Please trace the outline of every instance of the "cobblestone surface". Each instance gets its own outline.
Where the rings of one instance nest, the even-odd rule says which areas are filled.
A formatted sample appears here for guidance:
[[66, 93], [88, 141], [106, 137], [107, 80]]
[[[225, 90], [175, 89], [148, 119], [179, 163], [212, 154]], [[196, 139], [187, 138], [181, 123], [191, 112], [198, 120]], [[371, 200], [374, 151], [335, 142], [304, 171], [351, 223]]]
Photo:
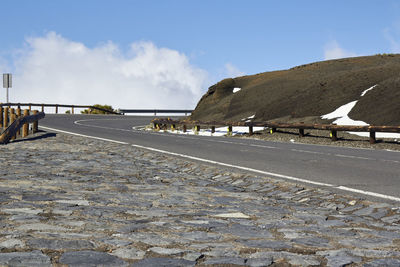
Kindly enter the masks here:
[[0, 228], [0, 265], [23, 266], [47, 266], [61, 264], [72, 266], [241, 266], [272, 266], [309, 265], [336, 266], [352, 265], [379, 266], [400, 266], [400, 210], [393, 204], [370, 202], [351, 196], [338, 195], [323, 189], [312, 188], [249, 174], [184, 160], [131, 147], [83, 138], [59, 134], [50, 137], [0, 146]]

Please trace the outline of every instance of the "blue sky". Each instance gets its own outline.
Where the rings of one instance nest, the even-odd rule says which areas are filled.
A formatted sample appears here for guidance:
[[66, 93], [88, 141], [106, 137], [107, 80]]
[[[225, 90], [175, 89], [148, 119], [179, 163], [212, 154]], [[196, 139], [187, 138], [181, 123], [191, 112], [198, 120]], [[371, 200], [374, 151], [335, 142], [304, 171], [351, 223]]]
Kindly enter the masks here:
[[[119, 51], [115, 57], [132, 59], [137, 51], [132, 51], [132, 44], [145, 43], [154, 45], [157, 52], [164, 48], [174, 51], [185, 57], [188, 65], [181, 63], [182, 68], [192, 68], [196, 71], [203, 71], [206, 77], [201, 82], [201, 95], [212, 84], [225, 77], [289, 68], [298, 65], [330, 58], [400, 52], [400, 1], [356, 1], [310, 1], [267, 1], [207, 0], [197, 1], [171, 0], [147, 1], [123, 0], [110, 1], [96, 0], [70, 0], [66, 1], [42, 0], [1, 1], [1, 10], [2, 32], [0, 36], [0, 69], [4, 72], [12, 71], [20, 75], [30, 70], [25, 66], [32, 63], [33, 55], [38, 47], [33, 44], [37, 40], [49, 40], [51, 34], [58, 36], [58, 43], [81, 44], [90, 51], [112, 44]], [[193, 97], [199, 97], [197, 91]], [[28, 81], [26, 77], [20, 80]], [[56, 71], [52, 65], [51, 70]]]

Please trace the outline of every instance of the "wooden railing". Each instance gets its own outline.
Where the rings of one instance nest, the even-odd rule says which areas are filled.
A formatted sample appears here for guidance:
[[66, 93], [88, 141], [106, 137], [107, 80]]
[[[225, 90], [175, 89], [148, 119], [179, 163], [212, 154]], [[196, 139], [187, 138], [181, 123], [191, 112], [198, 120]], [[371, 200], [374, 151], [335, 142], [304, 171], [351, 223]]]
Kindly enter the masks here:
[[[0, 144], [7, 144], [11, 140], [13, 140], [19, 137], [27, 137], [29, 134], [29, 124], [32, 124], [32, 133], [38, 132], [38, 121], [45, 117], [45, 113], [35, 110], [31, 116], [28, 109], [24, 110], [23, 115], [21, 113], [22, 109], [18, 108], [17, 109], [0, 106], [0, 128], [1, 132], [0, 137]], [[20, 132], [22, 127], [22, 133]]]
[[304, 137], [305, 135], [304, 130], [308, 129], [313, 130], [325, 130], [330, 131], [330, 136], [332, 141], [337, 141], [337, 132], [341, 131], [364, 132], [369, 132], [370, 142], [372, 144], [376, 143], [376, 132], [381, 132], [400, 133], [400, 126], [359, 126], [345, 125], [323, 124], [314, 124], [294, 123], [294, 124], [274, 122], [224, 122], [210, 121], [206, 122], [196, 121], [177, 121], [169, 119], [152, 119], [153, 127], [156, 129], [166, 128], [167, 125], [170, 125], [172, 129], [176, 129], [176, 125], [181, 125], [184, 133], [186, 132], [188, 126], [194, 126], [195, 130], [199, 131], [202, 126], [205, 126], [211, 128], [211, 133], [215, 133], [215, 126], [228, 126], [228, 135], [232, 133], [232, 127], [235, 126], [249, 127], [249, 135], [253, 135], [253, 127], [260, 127], [269, 128], [271, 133], [276, 132], [278, 128], [289, 129], [298, 129], [299, 137]]
[[185, 116], [188, 114], [193, 112], [193, 110], [189, 110], [183, 109], [182, 110], [178, 109], [119, 109], [119, 112], [123, 113], [121, 114], [134, 113], [151, 113], [155, 115], [156, 117], [157, 113], [169, 113], [173, 114], [174, 113], [181, 114], [185, 114]]
[[58, 114], [59, 108], [71, 108], [71, 114], [74, 114], [74, 110], [77, 108], [84, 108], [89, 109], [89, 114], [91, 110], [98, 110], [106, 113], [107, 114], [112, 114], [121, 115], [121, 113], [116, 112], [101, 108], [96, 106], [86, 105], [78, 105], [58, 104], [54, 104], [34, 103], [3, 103], [1, 104], [0, 105], [2, 107], [12, 107], [12, 106], [21, 108], [22, 107], [28, 107], [30, 111], [33, 107], [41, 107], [41, 111], [44, 112], [44, 108], [47, 107], [54, 107], [55, 109], [55, 113]]

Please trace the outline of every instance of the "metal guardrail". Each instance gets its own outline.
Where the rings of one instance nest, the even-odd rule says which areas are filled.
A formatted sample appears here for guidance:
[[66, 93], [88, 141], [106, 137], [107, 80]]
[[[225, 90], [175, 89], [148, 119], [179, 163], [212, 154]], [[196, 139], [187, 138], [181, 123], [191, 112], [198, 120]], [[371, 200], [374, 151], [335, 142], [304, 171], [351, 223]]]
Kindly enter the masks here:
[[185, 114], [185, 117], [188, 113], [192, 113], [194, 111], [192, 110], [188, 110], [170, 109], [119, 109], [119, 112], [123, 113], [121, 114], [132, 113], [153, 113], [156, 117], [157, 113], [169, 113], [173, 114], [174, 113], [178, 113]]
[[175, 129], [176, 125], [182, 125], [183, 131], [186, 132], [188, 126], [194, 126], [196, 131], [200, 130], [201, 126], [206, 126], [211, 128], [211, 132], [214, 133], [216, 126], [228, 126], [228, 134], [232, 132], [232, 126], [240, 126], [249, 127], [249, 135], [253, 135], [253, 127], [261, 127], [270, 128], [270, 132], [272, 133], [276, 132], [278, 128], [297, 129], [299, 130], [299, 137], [305, 137], [304, 130], [308, 129], [313, 130], [325, 130], [330, 131], [330, 136], [332, 141], [337, 141], [337, 132], [342, 131], [365, 132], [370, 132], [370, 143], [372, 144], [376, 143], [376, 132], [383, 132], [400, 133], [400, 126], [359, 126], [345, 125], [323, 124], [311, 124], [297, 123], [293, 124], [274, 122], [225, 122], [211, 121], [207, 122], [195, 121], [176, 121], [169, 119], [157, 119], [157, 118], [153, 120], [152, 119], [153, 127], [157, 129], [166, 128], [166, 125], [171, 125], [171, 129]]
[[55, 109], [55, 113], [58, 114], [58, 108], [62, 107], [67, 108], [71, 108], [71, 113], [74, 114], [74, 109], [77, 108], [86, 108], [90, 110], [97, 110], [111, 114], [120, 115], [122, 114], [117, 112], [116, 112], [90, 105], [78, 105], [58, 104], [54, 104], [34, 103], [1, 103], [0, 106], [3, 107], [10, 107], [14, 106], [19, 107], [29, 107], [29, 110], [31, 110], [31, 107], [41, 107], [42, 112], [44, 112], [44, 108], [47, 107], [54, 107]]
[[25, 137], [29, 135], [29, 124], [32, 124], [32, 132], [34, 133], [38, 131], [38, 121], [46, 116], [44, 112], [33, 111], [33, 115], [29, 115], [30, 111], [25, 109], [23, 115], [21, 115], [21, 109], [14, 110], [7, 107], [3, 109], [0, 105], [0, 129], [4, 129], [0, 135], [0, 144], [7, 144], [10, 140], [14, 140], [21, 135], [20, 129], [22, 128], [22, 137]]

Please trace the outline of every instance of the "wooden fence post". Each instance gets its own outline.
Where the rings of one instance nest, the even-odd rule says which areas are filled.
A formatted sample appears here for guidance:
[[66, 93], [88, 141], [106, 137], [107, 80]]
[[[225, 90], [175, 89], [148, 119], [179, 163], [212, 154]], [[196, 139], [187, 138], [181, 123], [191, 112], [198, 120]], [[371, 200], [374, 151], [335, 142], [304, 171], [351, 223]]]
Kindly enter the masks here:
[[304, 137], [304, 129], [299, 129], [299, 137]]
[[376, 133], [373, 131], [371, 131], [370, 134], [370, 141], [369, 139], [370, 143], [371, 144], [375, 144], [376, 142]]
[[44, 104], [42, 104], [41, 108], [42, 106], [42, 112], [44, 112]]
[[[38, 132], [38, 120], [37, 120], [33, 122], [32, 131], [32, 133], [34, 133]], [[36, 111], [35, 109], [33, 112], [33, 115], [37, 115], [38, 113], [37, 109]]]
[[253, 126], [249, 126], [249, 136], [253, 135], [254, 134], [253, 131]]
[[58, 105], [56, 105], [55, 108], [55, 113], [58, 114]]
[[[23, 126], [22, 136], [23, 138], [27, 136], [28, 136], [29, 132], [29, 123], [25, 123]], [[26, 109], [24, 111], [24, 116], [29, 116], [29, 111], [30, 110]]]
[[9, 107], [5, 107], [4, 110], [4, 116], [3, 127], [6, 128], [8, 127], [9, 116], [8, 112], [9, 114]]
[[4, 127], [3, 126], [3, 115], [4, 117], [3, 112], [3, 108], [4, 107], [0, 106], [0, 128]]
[[[16, 119], [16, 117], [14, 108], [13, 107], [10, 111], [10, 126]], [[11, 138], [11, 140], [15, 140], [16, 139], [16, 135], [13, 135]]]
[[215, 126], [211, 126], [211, 132], [212, 134], [215, 133]]
[[[18, 119], [19, 118], [21, 117], [21, 109], [19, 105], [16, 111], [16, 115]], [[21, 135], [21, 131], [22, 130], [18, 129], [17, 134], [19, 137]]]
[[72, 106], [71, 109], [71, 113], [74, 114], [74, 106]]
[[187, 131], [187, 127], [184, 123], [183, 128], [183, 132], [186, 133]]

